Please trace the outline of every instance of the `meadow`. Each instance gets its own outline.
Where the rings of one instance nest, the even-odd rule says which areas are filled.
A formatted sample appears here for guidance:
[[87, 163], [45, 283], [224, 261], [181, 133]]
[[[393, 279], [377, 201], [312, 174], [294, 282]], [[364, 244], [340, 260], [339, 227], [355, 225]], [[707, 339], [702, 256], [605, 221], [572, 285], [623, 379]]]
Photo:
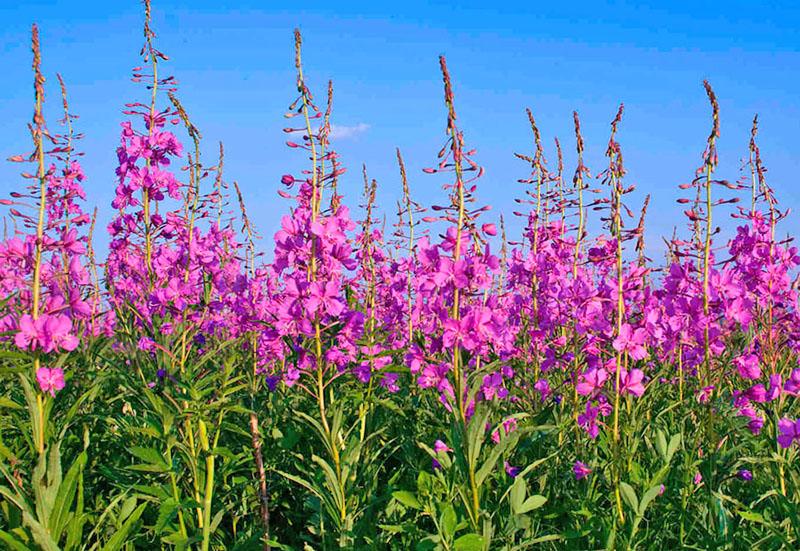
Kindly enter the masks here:
[[[70, 108], [67, 77], [47, 71], [37, 28], [32, 26], [32, 118], [28, 127], [31, 149], [9, 159], [21, 167], [21, 180], [3, 196], [4, 232], [0, 247], [0, 541], [7, 550], [96, 550], [405, 549], [459, 551], [543, 549], [797, 549], [800, 545], [800, 327], [797, 248], [777, 235], [789, 211], [779, 205], [758, 146], [758, 117], [741, 141], [745, 162], [737, 175], [719, 175], [720, 108], [711, 83], [703, 82], [709, 104], [708, 139], [685, 183], [674, 214], [684, 221], [666, 241], [665, 258], [648, 258], [644, 240], [649, 200], [633, 205], [618, 131], [625, 122], [623, 105], [611, 115], [604, 167], [584, 166], [585, 145], [576, 111], [573, 139], [547, 148], [530, 109], [531, 141], [519, 161], [518, 212], [495, 215], [481, 200], [482, 166], [457, 116], [457, 98], [445, 57], [439, 58], [443, 88], [441, 147], [422, 174], [408, 174], [398, 148], [396, 186], [404, 192], [398, 205], [376, 205], [377, 183], [364, 168], [343, 167], [332, 138], [333, 86], [311, 92], [304, 77], [300, 31], [294, 31], [296, 92], [285, 111], [286, 156], [306, 167], [271, 184], [287, 205], [278, 233], [262, 240], [248, 215], [245, 189], [225, 178], [223, 145], [217, 151], [201, 134], [202, 116], [186, 108], [151, 25], [150, 2], [145, 0], [143, 43], [132, 76], [141, 93], [123, 105], [117, 153], [113, 218], [106, 228], [97, 224], [97, 206], [84, 191], [80, 119]], [[423, 205], [413, 199], [415, 186], [442, 186], [440, 204]], [[362, 197], [342, 196], [338, 184], [345, 178], [363, 182]], [[522, 217], [523, 235], [507, 235], [504, 215]], [[59, 119], [45, 120], [45, 100], [64, 109]], [[562, 147], [576, 151], [577, 166], [564, 167]], [[107, 233], [108, 254], [97, 255], [97, 232]]]

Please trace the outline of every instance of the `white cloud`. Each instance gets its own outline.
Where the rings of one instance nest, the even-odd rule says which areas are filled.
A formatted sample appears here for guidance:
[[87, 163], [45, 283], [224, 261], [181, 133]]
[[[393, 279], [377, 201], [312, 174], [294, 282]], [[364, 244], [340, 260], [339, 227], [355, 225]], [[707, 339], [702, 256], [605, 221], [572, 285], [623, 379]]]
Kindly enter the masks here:
[[331, 139], [347, 139], [355, 137], [366, 132], [371, 126], [363, 122], [352, 126], [331, 125]]
[[[360, 123], [351, 126], [337, 125], [332, 124], [329, 138], [332, 140], [345, 140], [354, 138], [364, 133], [370, 129], [370, 125], [365, 123]], [[306, 134], [306, 129], [300, 129], [288, 133], [289, 136], [299, 143], [302, 141], [302, 137]], [[318, 128], [313, 128], [313, 132], [318, 132]]]

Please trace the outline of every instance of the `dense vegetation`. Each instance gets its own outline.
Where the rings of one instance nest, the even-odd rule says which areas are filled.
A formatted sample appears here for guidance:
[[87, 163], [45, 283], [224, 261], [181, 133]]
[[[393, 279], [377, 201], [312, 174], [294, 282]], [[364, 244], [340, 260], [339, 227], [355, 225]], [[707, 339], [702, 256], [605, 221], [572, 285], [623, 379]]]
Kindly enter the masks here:
[[[269, 264], [262, 259], [239, 187], [223, 178], [223, 153], [207, 162], [199, 133], [182, 104], [150, 25], [150, 5], [146, 2], [143, 59], [132, 78], [143, 85], [142, 99], [124, 105], [108, 255], [98, 259], [93, 244], [96, 216], [87, 211], [77, 117], [69, 110], [65, 82], [59, 77], [64, 118], [49, 126], [44, 117], [45, 85], [37, 29], [33, 26], [34, 115], [29, 127], [34, 150], [9, 160], [24, 164], [27, 184], [10, 193], [0, 257], [0, 539], [7, 549], [393, 549], [496, 550], [592, 548], [797, 549], [800, 545], [800, 390], [797, 249], [776, 238], [776, 226], [784, 216], [768, 183], [753, 129], [741, 178], [718, 178], [719, 109], [713, 90], [705, 83], [713, 120], [701, 165], [684, 189], [686, 226], [670, 239], [665, 262], [647, 259], [644, 236], [646, 205], [631, 213], [621, 144], [616, 140], [624, 109], [612, 119], [604, 169], [593, 175], [583, 163], [584, 146], [577, 114], [573, 115], [578, 163], [571, 178], [566, 175], [558, 142], [558, 162], [549, 166], [533, 114], [528, 110], [535, 148], [517, 156], [531, 169], [520, 187], [524, 235], [516, 242], [488, 218], [479, 200], [482, 170], [459, 125], [446, 59], [440, 59], [446, 109], [444, 142], [425, 178], [443, 183], [446, 200], [427, 209], [414, 201], [399, 149], [397, 155], [403, 194], [392, 229], [377, 223], [376, 182], [363, 170], [364, 195], [356, 215], [336, 187], [345, 173], [331, 142], [332, 85], [325, 102], [317, 104], [303, 76], [300, 33], [295, 32], [297, 95], [286, 112], [288, 149], [308, 162], [306, 169], [275, 184], [290, 206], [273, 241]], [[725, 244], [714, 241], [724, 217], [737, 229]], [[595, 236], [586, 231], [590, 215], [597, 216], [604, 229]]]

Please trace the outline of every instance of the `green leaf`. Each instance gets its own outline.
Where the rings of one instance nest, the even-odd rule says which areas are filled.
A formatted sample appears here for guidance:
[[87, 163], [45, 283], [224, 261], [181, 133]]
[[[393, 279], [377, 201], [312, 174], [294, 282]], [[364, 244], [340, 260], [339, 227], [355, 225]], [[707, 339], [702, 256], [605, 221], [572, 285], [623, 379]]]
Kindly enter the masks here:
[[526, 483], [523, 477], [517, 476], [512, 486], [510, 495], [512, 511], [516, 514], [520, 514], [520, 509], [522, 508], [527, 492]]
[[6, 397], [0, 397], [0, 408], [15, 409], [22, 409], [22, 406], [18, 404], [12, 400]]
[[680, 447], [681, 445], [681, 433], [676, 433], [678, 434], [673, 435], [669, 442], [667, 454], [667, 462], [669, 462]]
[[660, 494], [661, 490], [661, 485], [659, 484], [652, 487], [646, 491], [642, 498], [638, 511], [638, 516], [644, 516], [645, 511], [653, 500]]
[[130, 514], [134, 511], [137, 503], [137, 497], [134, 495], [127, 498], [122, 504], [118, 517], [119, 521], [123, 521], [128, 518]]
[[322, 499], [322, 496], [318, 490], [311, 484], [305, 480], [295, 475], [281, 471], [276, 469], [274, 472], [295, 483], [303, 487], [318, 497]]
[[162, 473], [168, 472], [169, 468], [164, 465], [150, 464], [135, 464], [127, 467], [127, 469], [135, 471], [143, 472]]
[[169, 466], [160, 452], [152, 448], [136, 447], [129, 448], [129, 452], [137, 458], [146, 463], [148, 463], [161, 466], [165, 472], [169, 470]]
[[657, 451], [663, 460], [667, 462], [667, 444], [666, 437], [663, 431], [659, 429], [656, 434], [655, 445]]
[[517, 512], [519, 514], [523, 514], [542, 507], [547, 500], [546, 496], [538, 495], [534, 495], [529, 497], [523, 502], [521, 506]]
[[78, 486], [78, 479], [81, 475], [87, 459], [86, 453], [82, 452], [70, 468], [63, 480], [59, 488], [57, 496], [48, 523], [51, 532], [57, 540], [59, 540], [68, 520], [70, 511], [74, 501]]
[[625, 482], [620, 482], [619, 487], [623, 498], [626, 502], [631, 508], [634, 512], [638, 512], [639, 508], [639, 503], [638, 499], [634, 490], [630, 485]]
[[414, 493], [409, 491], [401, 490], [392, 493], [392, 495], [397, 501], [406, 506], [414, 509], [421, 510], [422, 506], [417, 498]]
[[27, 513], [23, 513], [23, 522], [30, 530], [34, 540], [44, 551], [60, 551], [58, 545], [51, 537], [47, 530], [39, 522], [34, 519]]
[[159, 535], [176, 514], [179, 508], [179, 503], [173, 498], [169, 498], [162, 502], [159, 508], [159, 514], [153, 530]]
[[484, 547], [484, 538], [477, 534], [465, 534], [454, 541], [454, 551], [482, 551]]
[[765, 523], [764, 517], [760, 513], [748, 511], [738, 511], [739, 516], [746, 520], [763, 524]]
[[417, 478], [417, 489], [419, 494], [423, 495], [427, 495], [431, 493], [435, 484], [435, 480], [432, 475], [424, 471], [420, 471]]
[[127, 519], [114, 535], [108, 541], [101, 551], [119, 551], [127, 541], [135, 523], [137, 522], [144, 511], [147, 504], [142, 503], [129, 515]]
[[216, 531], [226, 511], [225, 509], [220, 509], [213, 517], [209, 526], [210, 528], [210, 532], [213, 533]]
[[482, 486], [484, 481], [495, 468], [500, 457], [507, 446], [510, 439], [504, 439], [493, 448], [487, 459], [477, 472], [476, 475], [476, 483], [478, 487]]
[[30, 551], [30, 548], [12, 535], [0, 529], [0, 541], [6, 544], [10, 550], [15, 551]]
[[447, 539], [451, 538], [455, 532], [457, 521], [456, 513], [452, 505], [448, 504], [442, 512], [440, 522], [443, 534]]
[[552, 541], [557, 541], [565, 538], [563, 535], [557, 534], [550, 534], [542, 536], [533, 539], [527, 542], [530, 545]]

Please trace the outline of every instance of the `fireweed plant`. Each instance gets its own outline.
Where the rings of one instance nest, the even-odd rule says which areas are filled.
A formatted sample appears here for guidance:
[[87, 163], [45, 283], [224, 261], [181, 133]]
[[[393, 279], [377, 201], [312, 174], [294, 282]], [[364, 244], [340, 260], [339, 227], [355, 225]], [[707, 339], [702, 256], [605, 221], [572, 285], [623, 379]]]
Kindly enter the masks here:
[[[515, 155], [526, 164], [515, 213], [522, 221], [522, 235], [506, 236], [506, 219], [478, 201], [484, 174], [457, 115], [455, 85], [444, 56], [438, 61], [444, 87], [443, 142], [434, 163], [417, 175], [409, 171], [398, 147], [398, 174], [380, 188], [396, 188], [400, 201], [389, 210], [377, 201], [379, 183], [362, 167], [362, 200], [343, 196], [345, 170], [335, 148], [333, 83], [318, 104], [302, 65], [300, 32], [295, 32], [295, 98], [285, 113], [287, 145], [302, 166], [274, 183], [288, 210], [269, 246], [263, 247], [246, 208], [247, 185], [225, 180], [223, 144], [209, 148], [156, 43], [149, 2], [145, 2], [144, 45], [132, 76], [142, 96], [123, 105], [110, 224], [102, 228], [83, 188], [80, 119], [69, 108], [66, 71], [51, 95], [36, 27], [32, 29], [34, 99], [30, 151], [8, 159], [23, 166], [23, 184], [0, 200], [6, 209], [0, 252], [0, 543], [12, 550], [255, 549], [363, 549], [480, 550], [632, 548], [793, 549], [800, 546], [800, 335], [798, 313], [798, 251], [779, 226], [790, 213], [779, 204], [758, 144], [758, 117], [754, 118], [738, 178], [724, 179], [717, 153], [723, 118], [712, 85], [704, 83], [712, 118], [701, 161], [679, 201], [687, 223], [666, 240], [666, 261], [648, 259], [644, 238], [649, 200], [634, 204], [634, 186], [625, 170], [623, 107], [613, 116], [601, 172], [589, 171], [579, 113], [573, 113], [574, 140], [544, 138], [532, 108], [524, 113], [532, 133], [531, 151]], [[443, 200], [424, 206], [413, 199], [416, 185], [441, 183]], [[105, 228], [110, 249], [103, 259], [91, 241]], [[575, 147], [575, 170], [565, 167], [564, 150]]]

